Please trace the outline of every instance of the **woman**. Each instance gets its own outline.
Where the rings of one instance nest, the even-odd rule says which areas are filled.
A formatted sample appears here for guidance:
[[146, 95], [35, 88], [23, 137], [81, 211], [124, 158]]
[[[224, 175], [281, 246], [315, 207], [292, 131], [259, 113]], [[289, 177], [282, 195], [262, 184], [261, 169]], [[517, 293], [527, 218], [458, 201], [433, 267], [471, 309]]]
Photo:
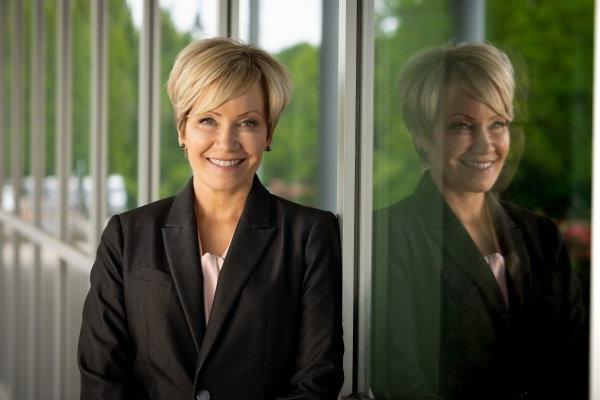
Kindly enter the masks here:
[[426, 170], [414, 193], [405, 199], [375, 214], [375, 257], [371, 381], [377, 399], [585, 399], [587, 386], [587, 318], [582, 304], [580, 287], [571, 270], [566, 249], [555, 225], [548, 219], [496, 198], [491, 192], [505, 164], [510, 144], [509, 124], [513, 118], [514, 73], [510, 61], [504, 53], [490, 44], [472, 43], [428, 50], [413, 57], [399, 76], [399, 86], [403, 117]]
[[113, 217], [104, 231], [91, 274], [91, 287], [85, 303], [79, 345], [82, 399], [335, 399], [342, 384], [341, 267], [337, 220], [331, 213], [300, 206], [270, 194], [255, 175], [264, 151], [270, 151], [275, 126], [291, 95], [291, 81], [285, 68], [262, 50], [227, 39], [212, 39], [191, 43], [177, 56], [166, 87], [175, 111], [179, 143], [188, 158], [194, 176], [180, 194]]

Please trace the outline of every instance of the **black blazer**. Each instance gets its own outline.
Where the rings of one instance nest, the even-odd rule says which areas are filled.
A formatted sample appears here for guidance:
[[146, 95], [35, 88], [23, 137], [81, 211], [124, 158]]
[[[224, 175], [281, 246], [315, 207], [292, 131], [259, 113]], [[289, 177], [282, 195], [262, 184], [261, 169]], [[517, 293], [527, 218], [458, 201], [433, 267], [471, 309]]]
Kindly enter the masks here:
[[256, 177], [220, 273], [208, 326], [204, 319], [201, 269], [191, 181], [179, 195], [150, 204], [111, 218], [103, 234], [91, 275], [91, 287], [84, 305], [78, 353], [82, 399], [336, 399], [342, 383], [341, 262], [337, 223], [334, 214], [298, 205], [270, 194]]
[[374, 230], [373, 315], [371, 382], [377, 399], [587, 399], [587, 319], [578, 282], [571, 270], [567, 251], [555, 225], [548, 219], [488, 195], [486, 199], [507, 265], [509, 302], [507, 307], [491, 270], [466, 231], [426, 173], [412, 196], [376, 213]]

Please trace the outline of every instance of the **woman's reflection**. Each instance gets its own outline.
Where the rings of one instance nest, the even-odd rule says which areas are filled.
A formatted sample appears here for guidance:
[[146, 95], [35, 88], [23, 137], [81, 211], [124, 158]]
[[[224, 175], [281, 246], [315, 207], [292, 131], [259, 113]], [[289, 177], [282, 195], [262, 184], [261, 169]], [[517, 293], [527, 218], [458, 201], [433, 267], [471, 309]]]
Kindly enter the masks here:
[[549, 219], [498, 199], [490, 192], [502, 171], [510, 146], [510, 123], [513, 118], [514, 74], [509, 58], [492, 44], [470, 43], [428, 50], [414, 56], [399, 75], [399, 90], [404, 120], [426, 170], [414, 193], [407, 198], [375, 214], [372, 359], [371, 382], [377, 399], [409, 398], [472, 399], [584, 399], [587, 392], [587, 318], [582, 302], [580, 286], [571, 270], [567, 252], [556, 226]]

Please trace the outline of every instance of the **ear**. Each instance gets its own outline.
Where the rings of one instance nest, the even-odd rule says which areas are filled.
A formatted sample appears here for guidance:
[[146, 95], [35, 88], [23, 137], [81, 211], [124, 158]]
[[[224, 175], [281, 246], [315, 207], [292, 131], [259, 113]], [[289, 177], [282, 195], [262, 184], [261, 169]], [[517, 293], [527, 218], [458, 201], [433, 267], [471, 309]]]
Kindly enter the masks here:
[[181, 143], [185, 142], [185, 127], [178, 129], [178, 139], [179, 143]]
[[273, 131], [271, 127], [270, 126], [267, 128], [266, 145], [269, 146], [270, 146], [272, 142], [273, 136]]

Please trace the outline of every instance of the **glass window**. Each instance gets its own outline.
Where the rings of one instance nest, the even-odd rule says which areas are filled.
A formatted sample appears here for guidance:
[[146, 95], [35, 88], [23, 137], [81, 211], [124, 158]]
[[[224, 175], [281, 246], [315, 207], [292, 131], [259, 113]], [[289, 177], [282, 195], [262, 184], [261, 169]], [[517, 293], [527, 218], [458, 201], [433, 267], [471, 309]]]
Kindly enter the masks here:
[[107, 212], [109, 216], [137, 206], [137, 155], [138, 135], [138, 107], [139, 35], [140, 26], [136, 25], [135, 21], [141, 21], [140, 13], [143, 7], [140, 0], [126, 2], [122, 0], [114, 0], [109, 3], [108, 34], [108, 175], [106, 184], [107, 206]]
[[91, 195], [90, 174], [90, 128], [91, 124], [90, 111], [90, 70], [91, 66], [90, 51], [91, 40], [90, 35], [90, 6], [88, 1], [80, 0], [71, 1], [72, 43], [71, 51], [72, 57], [72, 123], [72, 162], [69, 180], [68, 208], [69, 212], [68, 225], [68, 240], [76, 246], [90, 253], [89, 242], [91, 229], [90, 220]]
[[160, 18], [161, 28], [161, 68], [160, 77], [161, 81], [160, 126], [161, 143], [160, 150], [161, 175], [160, 180], [160, 197], [173, 195], [181, 191], [191, 176], [191, 170], [178, 144], [177, 133], [173, 111], [170, 101], [164, 88], [171, 68], [178, 52], [194, 39], [206, 38], [217, 36], [217, 15], [218, 5], [216, 0], [208, 0], [187, 2], [160, 0], [161, 14]]
[[14, 199], [10, 183], [10, 165], [11, 161], [10, 152], [10, 123], [12, 60], [12, 44], [13, 32], [12, 28], [13, 20], [10, 13], [9, 4], [6, 3], [1, 5], [4, 12], [0, 16], [1, 23], [0, 28], [2, 35], [2, 52], [0, 62], [2, 64], [1, 89], [2, 106], [0, 118], [0, 123], [2, 123], [0, 137], [2, 141], [0, 151], [0, 160], [4, 183], [3, 187], [1, 188], [2, 192], [0, 207], [3, 211], [10, 212], [14, 209]]
[[[263, 183], [275, 194], [305, 204], [335, 210], [336, 147], [337, 149], [336, 128], [337, 36], [337, 5], [316, 0], [306, 1], [240, 0], [240, 36], [243, 41], [254, 43], [272, 54], [290, 70], [294, 84], [294, 93], [291, 103], [281, 117], [275, 131], [271, 152], [264, 155], [259, 175]], [[327, 29], [323, 35], [325, 25]]]
[[[593, 1], [575, 1], [567, 3], [376, 0], [375, 7], [373, 226], [370, 324], [368, 354], [359, 355], [369, 360], [368, 385], [375, 399], [424, 397], [465, 398], [507, 398], [515, 396], [587, 398], [587, 307], [589, 296], [593, 18]], [[462, 44], [475, 41], [491, 44]]]
[[[58, 188], [55, 174], [56, 158], [55, 160], [56, 142], [56, 136], [55, 132], [56, 128], [56, 52], [57, 45], [56, 40], [56, 32], [57, 4], [56, 0], [44, 1], [43, 5], [45, 16], [45, 32], [44, 36], [45, 56], [44, 76], [45, 86], [45, 101], [46, 103], [44, 121], [44, 126], [46, 137], [43, 151], [45, 160], [44, 175], [42, 187], [42, 216], [41, 220], [43, 228], [53, 233], [58, 234]], [[74, 103], [74, 108], [75, 112], [81, 111], [86, 113], [89, 111], [79, 110], [78, 105]]]

